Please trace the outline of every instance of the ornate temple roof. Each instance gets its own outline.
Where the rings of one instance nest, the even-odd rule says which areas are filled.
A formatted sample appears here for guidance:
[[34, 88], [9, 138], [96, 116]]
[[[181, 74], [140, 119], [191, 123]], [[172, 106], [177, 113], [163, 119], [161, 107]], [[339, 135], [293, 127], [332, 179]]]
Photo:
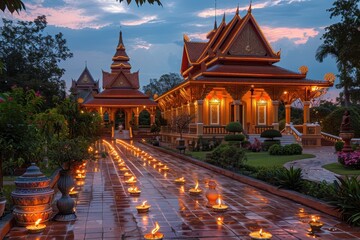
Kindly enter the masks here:
[[130, 72], [131, 66], [129, 62], [130, 58], [128, 56], [126, 52], [125, 46], [123, 42], [122, 32], [120, 31], [119, 37], [119, 41], [117, 46], [116, 51], [112, 59], [114, 61], [111, 65], [111, 73], [102, 71], [103, 79], [103, 91], [84, 103], [83, 105], [87, 107], [96, 107], [101, 106], [106, 107], [123, 107], [144, 106], [155, 106], [158, 104], [148, 98], [150, 97], [138, 90], [140, 86], [139, 83], [139, 71], [132, 73]]

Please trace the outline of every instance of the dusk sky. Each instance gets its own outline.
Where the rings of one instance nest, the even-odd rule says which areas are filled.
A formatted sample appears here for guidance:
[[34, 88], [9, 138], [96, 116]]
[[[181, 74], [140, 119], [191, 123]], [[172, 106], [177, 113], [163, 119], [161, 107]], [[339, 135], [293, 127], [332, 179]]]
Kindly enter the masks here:
[[[187, 34], [192, 41], [206, 41], [205, 35], [213, 28], [215, 15], [214, 0], [162, 0], [163, 7], [146, 4], [140, 7], [136, 6], [135, 2], [129, 6], [125, 3], [121, 4], [115, 0], [89, 0], [85, 1], [75, 0], [25, 0], [26, 10], [19, 14], [0, 13], [1, 17], [26, 20], [32, 20], [39, 15], [46, 15], [48, 22], [47, 32], [51, 34], [62, 32], [67, 40], [70, 50], [74, 53], [74, 57], [60, 64], [67, 70], [63, 77], [69, 88], [71, 79], [78, 79], [85, 66], [85, 61], [94, 78], [101, 81], [101, 70], [110, 71], [111, 59], [115, 52], [120, 29], [122, 30], [124, 43], [128, 53], [133, 72], [140, 69], [140, 82], [141, 86], [148, 84], [150, 78], [158, 78], [163, 74], [171, 72], [179, 73], [183, 47], [183, 34]], [[322, 42], [320, 38], [324, 32], [325, 27], [335, 22], [329, 18], [329, 13], [325, 10], [331, 7], [333, 0], [253, 0], [252, 5], [252, 13], [275, 51], [281, 50], [281, 60], [277, 65], [297, 72], [300, 66], [305, 65], [309, 67], [308, 79], [323, 79], [324, 74], [331, 72], [338, 74], [334, 59], [329, 58], [321, 64], [315, 60], [315, 51]], [[233, 18], [238, 4], [240, 11], [240, 16], [245, 16], [250, 1], [240, 0], [217, 0], [216, 20], [220, 23], [225, 12], [227, 23]]]

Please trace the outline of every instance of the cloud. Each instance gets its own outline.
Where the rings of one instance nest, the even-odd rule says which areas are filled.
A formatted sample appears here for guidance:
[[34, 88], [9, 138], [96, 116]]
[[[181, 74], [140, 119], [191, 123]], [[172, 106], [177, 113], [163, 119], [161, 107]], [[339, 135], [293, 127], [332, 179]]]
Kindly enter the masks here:
[[187, 34], [190, 39], [193, 40], [193, 39], [196, 40], [194, 39], [199, 40], [206, 41], [207, 39], [206, 37], [208, 33], [191, 33]]
[[[267, 0], [265, 1], [264, 1], [252, 4], [251, 8], [254, 9], [260, 9], [279, 5], [296, 3], [308, 1], [310, 0]], [[209, 8], [201, 11], [197, 13], [198, 18], [199, 17], [204, 18], [214, 17], [215, 8]], [[218, 16], [224, 14], [235, 13], [237, 8], [238, 7], [232, 7], [234, 8], [230, 8], [216, 9], [217, 14], [216, 15]], [[248, 10], [249, 6], [250, 5], [246, 5], [242, 7], [239, 7], [239, 11], [241, 11]]]
[[264, 33], [265, 36], [269, 42], [275, 42], [279, 40], [284, 38], [288, 39], [292, 41], [297, 45], [301, 44], [305, 44], [309, 39], [314, 37], [318, 35], [319, 33], [320, 32], [313, 28], [301, 28], [279, 27], [273, 27], [263, 26], [261, 28]]
[[40, 4], [32, 4], [28, 3], [26, 6], [27, 11], [21, 11], [19, 15], [12, 15], [14, 18], [29, 21], [33, 21], [36, 17], [41, 15], [45, 15], [47, 19], [49, 25], [60, 27], [64, 27], [72, 29], [78, 29], [89, 28], [98, 29], [110, 25], [107, 23], [103, 23], [99, 22], [99, 15], [87, 15], [84, 9], [71, 7], [72, 6], [60, 7], [45, 7]]
[[140, 38], [136, 38], [133, 40], [134, 44], [132, 47], [134, 49], [132, 50], [143, 49], [149, 50], [151, 48], [152, 44], [147, 42], [144, 40]]
[[121, 24], [125, 26], [136, 26], [149, 23], [154, 23], [159, 22], [158, 19], [157, 15], [152, 15], [150, 16], [145, 16], [137, 20], [133, 20], [121, 21]]
[[94, 0], [96, 4], [98, 4], [99, 7], [106, 12], [113, 13], [127, 13], [129, 10], [129, 8], [125, 5], [122, 3], [122, 4], [117, 1], [111, 0]]

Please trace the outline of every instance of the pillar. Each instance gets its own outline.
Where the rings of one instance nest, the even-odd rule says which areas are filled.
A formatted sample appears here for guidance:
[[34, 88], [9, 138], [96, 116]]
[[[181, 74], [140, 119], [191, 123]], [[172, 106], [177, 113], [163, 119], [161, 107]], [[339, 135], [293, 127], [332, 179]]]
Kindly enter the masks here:
[[116, 110], [110, 109], [110, 113], [108, 114], [111, 116], [109, 116], [111, 124], [111, 138], [114, 139], [115, 135], [115, 114]]
[[285, 116], [286, 124], [288, 124], [289, 126], [291, 119], [291, 106], [290, 104], [286, 104], [285, 107]]
[[273, 116], [273, 121], [272, 125], [274, 126], [274, 129], [279, 130], [279, 123], [278, 116], [279, 102], [278, 100], [274, 100], [273, 102], [272, 100]]
[[310, 101], [304, 101], [303, 105], [304, 103], [303, 114], [304, 118], [303, 120], [304, 124], [306, 123], [310, 123]]
[[241, 122], [240, 119], [240, 100], [235, 100], [233, 101], [234, 107], [234, 121], [237, 122]]
[[203, 102], [205, 101], [201, 100], [198, 100], [196, 101], [197, 105], [197, 113], [196, 111], [197, 119], [197, 123], [203, 123]]

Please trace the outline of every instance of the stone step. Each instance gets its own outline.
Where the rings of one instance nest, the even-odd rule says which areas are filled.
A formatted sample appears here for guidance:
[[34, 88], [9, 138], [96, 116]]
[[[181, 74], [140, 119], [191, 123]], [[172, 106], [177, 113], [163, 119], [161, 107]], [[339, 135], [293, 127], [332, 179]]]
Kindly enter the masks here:
[[[280, 140], [282, 146], [287, 145], [294, 143], [298, 143], [293, 135], [284, 135], [280, 138], [273, 138]], [[249, 140], [252, 144], [255, 140], [255, 138], [256, 138], [262, 142], [263, 142], [267, 139], [266, 138], [262, 138], [261, 139], [260, 134], [249, 134]]]

